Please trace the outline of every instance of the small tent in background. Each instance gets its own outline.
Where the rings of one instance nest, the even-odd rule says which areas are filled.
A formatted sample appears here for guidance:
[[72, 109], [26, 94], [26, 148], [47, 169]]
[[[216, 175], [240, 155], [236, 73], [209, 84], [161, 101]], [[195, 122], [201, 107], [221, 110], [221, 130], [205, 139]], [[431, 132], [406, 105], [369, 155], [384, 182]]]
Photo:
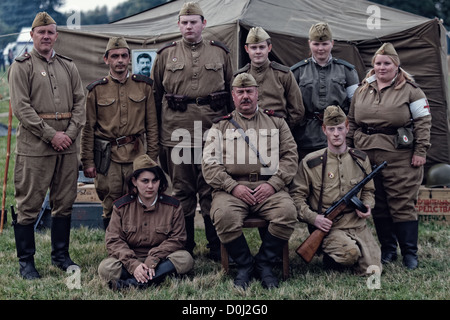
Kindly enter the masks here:
[[[273, 48], [270, 59], [289, 66], [310, 55], [307, 41], [310, 25], [320, 21], [328, 22], [331, 27], [335, 41], [333, 56], [344, 59], [355, 65], [361, 80], [370, 67], [372, 55], [383, 42], [391, 42], [397, 50], [404, 69], [411, 73], [428, 98], [433, 118], [431, 137], [432, 146], [428, 155], [427, 168], [437, 163], [450, 163], [450, 139], [448, 110], [449, 110], [446, 30], [438, 19], [429, 19], [366, 1], [360, 0], [346, 0], [340, 1], [326, 0], [198, 0], [208, 23], [203, 37], [224, 42], [230, 49], [236, 70], [249, 61], [244, 49], [244, 43], [249, 29], [254, 26], [261, 26], [272, 36]], [[107, 73], [107, 69], [102, 58], [109, 36], [122, 35], [126, 38], [132, 49], [157, 49], [167, 42], [177, 40], [181, 37], [177, 25], [178, 13], [185, 0], [176, 0], [110, 24], [86, 26], [73, 30], [60, 26], [56, 50], [73, 58], [78, 67], [85, 85]]]

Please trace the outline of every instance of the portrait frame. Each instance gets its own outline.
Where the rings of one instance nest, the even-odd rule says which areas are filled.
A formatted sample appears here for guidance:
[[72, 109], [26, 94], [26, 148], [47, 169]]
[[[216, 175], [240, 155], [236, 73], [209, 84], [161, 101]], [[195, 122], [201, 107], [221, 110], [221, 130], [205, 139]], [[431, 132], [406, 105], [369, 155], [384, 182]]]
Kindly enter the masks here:
[[[150, 76], [152, 66], [157, 54], [157, 49], [133, 49], [132, 52], [132, 73], [135, 74], [140, 74], [148, 76]], [[148, 61], [148, 56], [150, 56], [150, 65], [148, 73], [146, 72], [141, 72], [140, 68], [140, 64], [138, 60], [138, 58], [142, 64], [142, 58], [143, 58]]]

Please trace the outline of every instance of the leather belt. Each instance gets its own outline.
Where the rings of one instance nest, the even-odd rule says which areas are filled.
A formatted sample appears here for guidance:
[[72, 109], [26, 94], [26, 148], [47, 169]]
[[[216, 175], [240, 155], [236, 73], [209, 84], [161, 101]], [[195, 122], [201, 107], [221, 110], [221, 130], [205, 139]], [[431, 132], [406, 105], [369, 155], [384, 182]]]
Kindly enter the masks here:
[[233, 176], [233, 179], [237, 181], [244, 181], [251, 182], [266, 181], [268, 180], [273, 176], [269, 175], [261, 175], [257, 173], [251, 173], [247, 175], [235, 176]]
[[136, 135], [124, 136], [111, 140], [111, 145], [114, 146], [120, 147], [135, 141], [140, 135], [141, 134], [134, 134]]
[[55, 113], [43, 113], [39, 114], [39, 117], [42, 119], [58, 120], [69, 119], [72, 117], [72, 113], [71, 112], [61, 113], [57, 112]]
[[390, 127], [380, 128], [376, 128], [365, 126], [363, 127], [362, 128], [362, 132], [369, 135], [376, 134], [380, 134], [393, 135], [397, 133], [397, 128]]
[[198, 97], [196, 98], [188, 98], [186, 101], [187, 104], [207, 105], [209, 105], [211, 101], [210, 97]]

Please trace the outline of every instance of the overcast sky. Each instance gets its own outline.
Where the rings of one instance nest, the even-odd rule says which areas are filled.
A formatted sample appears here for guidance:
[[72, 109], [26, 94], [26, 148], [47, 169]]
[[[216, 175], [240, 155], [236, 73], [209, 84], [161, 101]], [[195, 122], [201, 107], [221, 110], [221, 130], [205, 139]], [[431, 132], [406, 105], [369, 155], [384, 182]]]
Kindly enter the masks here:
[[114, 8], [116, 6], [121, 3], [127, 1], [125, 0], [66, 0], [64, 6], [59, 8], [58, 11], [63, 12], [61, 13], [67, 12], [71, 10], [76, 10], [87, 11], [95, 9], [97, 7], [101, 7], [105, 5], [110, 9]]

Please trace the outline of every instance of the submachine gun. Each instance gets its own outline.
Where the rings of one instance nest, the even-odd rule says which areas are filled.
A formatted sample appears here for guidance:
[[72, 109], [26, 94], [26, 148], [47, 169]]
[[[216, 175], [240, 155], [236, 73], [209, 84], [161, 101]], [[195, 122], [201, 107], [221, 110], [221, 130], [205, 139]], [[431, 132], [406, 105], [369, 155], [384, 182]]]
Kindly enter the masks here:
[[[367, 212], [367, 207], [358, 199], [357, 195], [363, 187], [365, 185], [371, 180], [383, 169], [387, 166], [387, 162], [385, 161], [378, 166], [339, 200], [332, 204], [326, 211], [324, 215], [330, 220], [334, 220], [346, 207], [350, 205], [362, 212]], [[296, 249], [296, 253], [302, 257], [305, 262], [309, 263], [320, 246], [324, 238], [328, 233], [316, 228], [303, 243]]]

